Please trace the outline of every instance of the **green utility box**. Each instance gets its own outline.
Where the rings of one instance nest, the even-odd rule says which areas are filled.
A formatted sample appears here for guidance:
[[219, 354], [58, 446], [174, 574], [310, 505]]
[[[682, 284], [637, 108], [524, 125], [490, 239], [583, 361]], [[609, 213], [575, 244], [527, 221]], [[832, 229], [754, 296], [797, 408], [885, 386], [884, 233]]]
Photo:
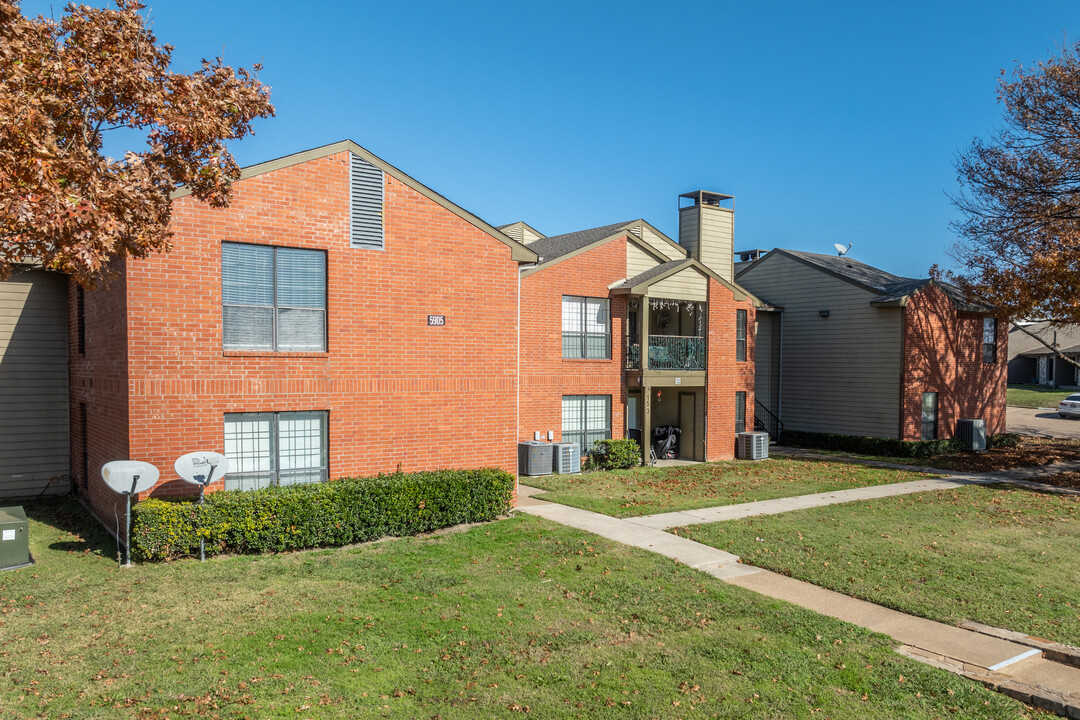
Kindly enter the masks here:
[[13, 569], [33, 564], [29, 553], [28, 540], [28, 522], [22, 506], [0, 507], [0, 570]]

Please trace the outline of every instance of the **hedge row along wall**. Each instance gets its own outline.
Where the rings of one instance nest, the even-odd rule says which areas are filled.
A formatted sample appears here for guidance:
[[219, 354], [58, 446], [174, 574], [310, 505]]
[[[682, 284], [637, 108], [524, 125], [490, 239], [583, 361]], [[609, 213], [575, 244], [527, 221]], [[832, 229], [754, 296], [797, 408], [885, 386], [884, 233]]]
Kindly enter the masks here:
[[[964, 449], [960, 439], [942, 439], [926, 441], [905, 441], [896, 439], [806, 432], [801, 431], [783, 430], [779, 441], [785, 446], [849, 452], [860, 454], [907, 458], [924, 458], [957, 453]], [[1001, 433], [987, 438], [987, 447], [1015, 447], [1019, 440], [1018, 434]]]
[[381, 537], [413, 535], [463, 523], [493, 520], [509, 511], [516, 480], [504, 470], [486, 468], [475, 470], [446, 470], [339, 479], [329, 483], [272, 488], [254, 491], [225, 491], [208, 494], [201, 506], [197, 502], [148, 499], [132, 507], [132, 558], [138, 561], [160, 561], [198, 554], [200, 537], [205, 539], [207, 554], [277, 552], [307, 548], [337, 546], [373, 540]]

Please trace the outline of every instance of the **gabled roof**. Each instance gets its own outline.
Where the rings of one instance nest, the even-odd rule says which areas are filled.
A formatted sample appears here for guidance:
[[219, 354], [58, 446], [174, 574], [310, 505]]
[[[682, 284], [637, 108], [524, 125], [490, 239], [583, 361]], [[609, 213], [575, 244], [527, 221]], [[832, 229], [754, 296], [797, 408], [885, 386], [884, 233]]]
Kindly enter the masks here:
[[870, 302], [878, 306], [903, 306], [912, 295], [929, 285], [936, 285], [947, 295], [960, 310], [970, 312], [988, 312], [990, 308], [969, 301], [957, 286], [931, 279], [915, 279], [898, 276], [845, 256], [825, 255], [777, 248], [773, 250], [738, 273], [737, 279], [750, 272], [774, 256], [785, 256], [877, 294]]
[[1019, 329], [1014, 322], [1009, 331], [1008, 342], [1008, 355], [1010, 359], [1018, 355], [1049, 355], [1053, 352], [1027, 333], [1032, 333], [1042, 338], [1049, 344], [1057, 344], [1061, 352], [1068, 353], [1080, 352], [1080, 325], [1053, 325], [1046, 320], [1024, 325], [1024, 330]]
[[529, 230], [540, 239], [546, 237], [545, 235], [523, 221], [515, 221], [517, 222], [508, 223], [503, 225], [497, 226], [497, 230], [504, 231], [515, 226], [520, 226]]
[[648, 224], [641, 220], [613, 224], [562, 235], [538, 239], [528, 245], [529, 249], [537, 253], [538, 257], [537, 264], [523, 269], [522, 276], [527, 276], [619, 237], [626, 236], [629, 241], [661, 263], [669, 261], [666, 257], [637, 235], [631, 228], [639, 224]]
[[[246, 179], [342, 152], [349, 151], [382, 170], [399, 181], [488, 234], [511, 249], [511, 259], [523, 262], [536, 262], [536, 254], [532, 251], [503, 233], [498, 229], [409, 176], [351, 140], [345, 140], [304, 151], [254, 165], [248, 166], [241, 170], [240, 180]], [[189, 195], [191, 191], [185, 187], [181, 187], [172, 193], [171, 198], [176, 199]]]
[[539, 256], [537, 263], [545, 263], [618, 234], [620, 230], [628, 228], [632, 222], [622, 222], [565, 234], [538, 239], [532, 243], [530, 248]]
[[669, 261], [656, 266], [611, 288], [613, 294], [643, 294], [648, 287], [682, 271], [689, 268], [695, 269], [705, 275], [714, 279], [722, 285], [731, 290], [736, 301], [741, 301], [749, 298], [756, 305], [760, 304], [759, 300], [741, 287], [725, 280], [705, 265], [692, 258], [687, 258], [680, 260]]

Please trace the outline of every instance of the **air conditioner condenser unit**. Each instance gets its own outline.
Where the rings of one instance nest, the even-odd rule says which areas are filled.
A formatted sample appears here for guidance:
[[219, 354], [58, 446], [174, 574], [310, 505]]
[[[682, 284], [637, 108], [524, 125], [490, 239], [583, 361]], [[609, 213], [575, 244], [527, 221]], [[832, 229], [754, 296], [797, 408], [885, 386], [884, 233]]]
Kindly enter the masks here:
[[768, 458], [768, 451], [769, 437], [767, 433], [761, 432], [745, 432], [737, 434], [736, 456], [740, 459], [755, 460], [763, 460]]
[[581, 457], [579, 447], [577, 443], [554, 443], [552, 446], [554, 450], [554, 459], [553, 457], [554, 472], [561, 474], [569, 474], [580, 473], [581, 469]]

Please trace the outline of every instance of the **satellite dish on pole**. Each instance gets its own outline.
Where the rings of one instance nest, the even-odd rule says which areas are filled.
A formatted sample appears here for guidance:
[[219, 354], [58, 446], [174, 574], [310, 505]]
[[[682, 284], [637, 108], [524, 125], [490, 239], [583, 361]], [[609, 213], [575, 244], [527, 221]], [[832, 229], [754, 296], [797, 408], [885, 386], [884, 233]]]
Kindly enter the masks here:
[[[184, 481], [200, 486], [199, 504], [202, 504], [205, 490], [208, 485], [223, 478], [229, 467], [229, 461], [223, 454], [212, 451], [194, 451], [186, 454], [178, 458], [174, 464], [175, 471]], [[200, 536], [200, 560], [205, 562], [205, 539]]]
[[119, 494], [129, 495], [142, 493], [153, 487], [158, 481], [160, 474], [158, 469], [150, 463], [135, 461], [112, 461], [104, 465], [101, 470], [102, 476], [107, 485], [115, 492]]
[[228, 459], [222, 454], [211, 451], [196, 451], [181, 456], [174, 462], [174, 468], [177, 474], [185, 481], [199, 486], [203, 488], [223, 478], [229, 467]]
[[105, 482], [113, 491], [126, 497], [126, 560], [125, 565], [130, 565], [130, 516], [131, 496], [151, 489], [158, 481], [160, 474], [155, 465], [138, 461], [112, 461], [104, 465], [100, 471]]
[[853, 244], [849, 243], [846, 247], [839, 243], [834, 243], [834, 247], [838, 252], [838, 256], [842, 256], [846, 255], [851, 248]]

